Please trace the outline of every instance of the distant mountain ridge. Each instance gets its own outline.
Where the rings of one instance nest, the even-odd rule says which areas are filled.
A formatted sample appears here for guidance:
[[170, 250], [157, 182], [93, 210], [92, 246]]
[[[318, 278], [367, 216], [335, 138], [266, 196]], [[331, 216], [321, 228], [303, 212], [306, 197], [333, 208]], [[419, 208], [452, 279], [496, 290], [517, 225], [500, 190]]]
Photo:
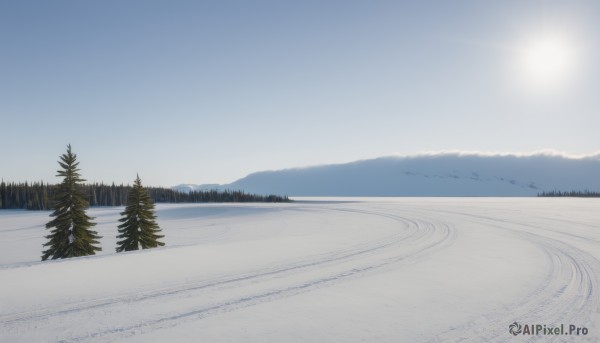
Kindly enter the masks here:
[[450, 153], [384, 157], [341, 164], [336, 164], [253, 173], [232, 183], [224, 185], [180, 185], [173, 188], [181, 190], [210, 189], [242, 190], [249, 193], [264, 194], [279, 194], [293, 196], [533, 196], [543, 191], [600, 190], [600, 154], [578, 157], [574, 157], [553, 153], [537, 153], [526, 155], [510, 154]]

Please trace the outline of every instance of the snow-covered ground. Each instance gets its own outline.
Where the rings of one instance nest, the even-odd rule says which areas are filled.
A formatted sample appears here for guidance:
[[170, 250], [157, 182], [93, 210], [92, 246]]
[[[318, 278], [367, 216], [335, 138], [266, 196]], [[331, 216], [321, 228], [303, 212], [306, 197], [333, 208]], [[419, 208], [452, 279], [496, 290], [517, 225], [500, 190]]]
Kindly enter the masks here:
[[[600, 202], [596, 199], [511, 198], [369, 198], [363, 199], [306, 199], [288, 204], [239, 204], [157, 205], [158, 221], [166, 236], [167, 247], [131, 253], [114, 253], [120, 208], [95, 208], [90, 211], [97, 220], [103, 251], [97, 256], [39, 263], [49, 212], [0, 211], [0, 342], [375, 342], [600, 341]], [[574, 325], [588, 329], [586, 336], [512, 336], [508, 326], [514, 322], [521, 324]]]

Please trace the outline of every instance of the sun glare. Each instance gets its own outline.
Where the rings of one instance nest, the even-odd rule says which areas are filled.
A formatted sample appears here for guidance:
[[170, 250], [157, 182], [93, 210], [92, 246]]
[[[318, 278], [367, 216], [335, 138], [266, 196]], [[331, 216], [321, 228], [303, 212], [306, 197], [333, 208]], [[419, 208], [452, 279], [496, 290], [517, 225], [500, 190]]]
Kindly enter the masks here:
[[566, 36], [558, 34], [545, 33], [530, 38], [522, 43], [518, 50], [518, 62], [520, 69], [520, 73], [524, 81], [530, 86], [540, 89], [556, 88], [566, 82], [573, 73], [577, 63], [577, 58], [574, 44]]

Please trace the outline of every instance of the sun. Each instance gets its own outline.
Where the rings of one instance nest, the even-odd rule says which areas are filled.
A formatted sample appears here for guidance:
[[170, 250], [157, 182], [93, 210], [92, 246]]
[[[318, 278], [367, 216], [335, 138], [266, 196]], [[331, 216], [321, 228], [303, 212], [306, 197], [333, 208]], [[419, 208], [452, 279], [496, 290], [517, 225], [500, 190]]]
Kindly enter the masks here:
[[577, 65], [577, 56], [575, 47], [573, 43], [566, 35], [562, 34], [548, 32], [544, 32], [540, 34], [531, 36], [527, 39], [523, 41], [517, 50], [518, 54], [518, 63], [523, 82], [538, 89], [555, 88], [567, 81], [574, 72]]

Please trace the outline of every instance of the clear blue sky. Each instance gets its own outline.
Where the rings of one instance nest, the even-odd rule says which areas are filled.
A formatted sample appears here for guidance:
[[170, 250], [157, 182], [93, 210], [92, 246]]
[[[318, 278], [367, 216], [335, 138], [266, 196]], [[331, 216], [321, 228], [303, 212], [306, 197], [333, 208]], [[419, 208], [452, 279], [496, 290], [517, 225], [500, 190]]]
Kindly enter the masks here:
[[[56, 160], [70, 142], [80, 159], [83, 176], [91, 181], [131, 182], [138, 171], [145, 184], [169, 186], [181, 183], [228, 183], [253, 171], [348, 161], [393, 154], [409, 154], [435, 150], [463, 150], [525, 152], [548, 148], [582, 155], [600, 150], [600, 19], [600, 1], [591, 1], [163, 1], [13, 1], [0, 1], [0, 176], [6, 180], [42, 180], [55, 182]], [[524, 68], [520, 51], [533, 46], [540, 33], [549, 32], [550, 40], [568, 53], [568, 57], [540, 70], [531, 71], [557, 55], [556, 50], [542, 50], [543, 61]]]

